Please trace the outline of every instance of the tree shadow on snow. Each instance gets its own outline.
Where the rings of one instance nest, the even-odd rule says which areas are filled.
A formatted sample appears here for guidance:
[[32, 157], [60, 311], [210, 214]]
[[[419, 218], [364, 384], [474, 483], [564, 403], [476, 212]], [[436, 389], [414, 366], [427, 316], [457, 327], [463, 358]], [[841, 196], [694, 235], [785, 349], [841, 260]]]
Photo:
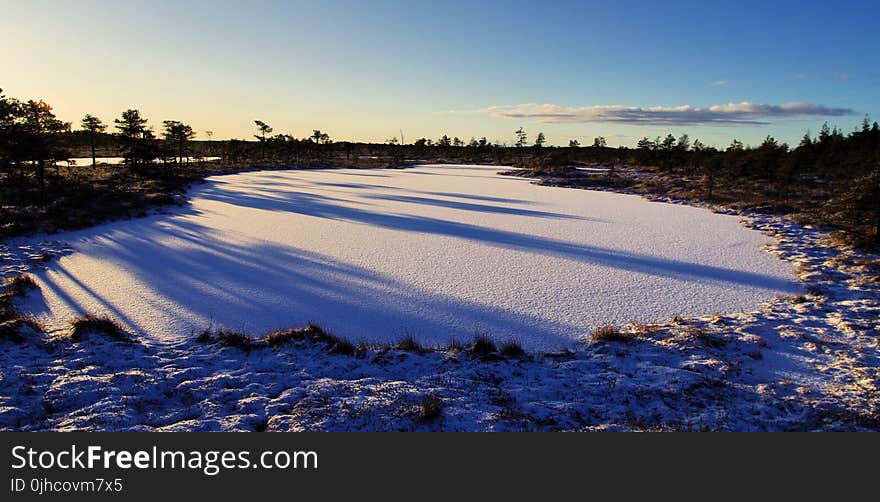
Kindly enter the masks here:
[[[247, 192], [231, 191], [218, 186], [209, 185], [199, 189], [194, 197], [255, 209], [295, 213], [307, 216], [360, 223], [393, 230], [439, 235], [464, 239], [503, 248], [558, 257], [656, 276], [703, 283], [732, 284], [784, 293], [799, 293], [802, 288], [794, 281], [752, 272], [689, 262], [636, 253], [569, 242], [432, 217], [374, 211], [350, 206], [355, 202], [319, 194], [290, 191], [283, 188]], [[460, 203], [423, 197], [400, 197], [388, 195], [381, 198], [441, 206], [474, 211], [489, 211], [486, 205]], [[557, 213], [549, 213], [512, 208], [498, 208], [490, 211], [518, 215], [549, 217], [558, 217]]]
[[[217, 327], [240, 329], [259, 336], [264, 331], [304, 325], [309, 322], [317, 322], [330, 331], [354, 341], [395, 342], [406, 334], [412, 334], [425, 344], [445, 345], [454, 340], [465, 341], [482, 331], [500, 337], [515, 338], [530, 346], [569, 346], [574, 340], [559, 334], [573, 332], [574, 328], [542, 319], [423, 290], [360, 267], [350, 265], [317, 253], [275, 244], [239, 245], [224, 241], [222, 235], [191, 221], [178, 218], [170, 220], [154, 220], [136, 228], [120, 227], [97, 237], [99, 245], [90, 249], [90, 256], [103, 261], [124, 264], [125, 271], [136, 276], [158, 294], [181, 307], [194, 316], [206, 320], [206, 326], [193, 326], [194, 330], [204, 329], [210, 323]], [[133, 321], [58, 262], [51, 262], [47, 268], [60, 276], [141, 335], [148, 335]], [[84, 314], [82, 307], [65, 289], [69, 284], [56, 283], [46, 274], [41, 274], [42, 281], [74, 309]], [[184, 337], [189, 333], [170, 334]]]

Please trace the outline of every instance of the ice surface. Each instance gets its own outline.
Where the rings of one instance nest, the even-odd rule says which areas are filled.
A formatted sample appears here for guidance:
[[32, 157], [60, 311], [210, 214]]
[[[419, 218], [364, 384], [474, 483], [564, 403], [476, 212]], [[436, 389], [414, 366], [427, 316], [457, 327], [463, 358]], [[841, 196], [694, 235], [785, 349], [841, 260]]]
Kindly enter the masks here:
[[208, 327], [235, 329], [258, 335], [270, 330], [315, 322], [337, 335], [357, 341], [392, 342], [410, 334], [428, 345], [470, 340], [479, 331], [499, 340], [515, 339], [531, 350], [551, 350], [563, 347], [600, 324], [665, 320], [676, 314], [695, 315], [751, 309], [772, 296], [799, 292], [792, 265], [758, 249], [772, 239], [740, 225], [737, 218], [686, 206], [651, 202], [636, 196], [571, 189], [539, 187], [522, 178], [497, 176], [498, 167], [443, 165], [400, 170], [303, 170], [255, 172], [214, 177], [191, 190], [192, 205], [159, 215], [53, 236], [75, 249], [34, 273], [42, 288], [22, 306], [51, 326], [61, 327], [75, 315], [108, 313], [147, 341], [175, 341]]

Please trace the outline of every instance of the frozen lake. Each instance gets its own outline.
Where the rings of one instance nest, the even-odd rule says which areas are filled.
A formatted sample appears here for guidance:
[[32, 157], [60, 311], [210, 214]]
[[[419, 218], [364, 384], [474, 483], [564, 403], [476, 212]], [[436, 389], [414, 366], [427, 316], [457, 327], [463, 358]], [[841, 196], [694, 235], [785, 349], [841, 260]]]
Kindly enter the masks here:
[[356, 341], [393, 342], [409, 334], [426, 343], [446, 344], [453, 339], [469, 341], [478, 331], [499, 340], [516, 339], [529, 349], [558, 349], [601, 324], [666, 320], [675, 314], [692, 315], [752, 309], [771, 296], [798, 292], [792, 265], [758, 249], [771, 238], [740, 226], [737, 218], [686, 206], [654, 203], [636, 196], [537, 186], [522, 178], [497, 176], [498, 166], [423, 166], [404, 170], [308, 170], [255, 172], [214, 177], [191, 190], [192, 205], [166, 214], [52, 236], [76, 249], [35, 273], [42, 290], [31, 295], [25, 307], [55, 328], [81, 313], [110, 314], [141, 336], [157, 341], [174, 341], [210, 326], [241, 330], [258, 335], [270, 330], [315, 322], [336, 334]]
[[[96, 164], [119, 165], [125, 163], [125, 158], [121, 157], [95, 157]], [[75, 157], [67, 160], [78, 166], [90, 166], [92, 162], [92, 157]], [[204, 157], [200, 160], [207, 161], [220, 160], [220, 157], [212, 156]], [[186, 162], [197, 162], [197, 159], [193, 157], [184, 157]], [[157, 161], [156, 162], [161, 163], [161, 161]]]

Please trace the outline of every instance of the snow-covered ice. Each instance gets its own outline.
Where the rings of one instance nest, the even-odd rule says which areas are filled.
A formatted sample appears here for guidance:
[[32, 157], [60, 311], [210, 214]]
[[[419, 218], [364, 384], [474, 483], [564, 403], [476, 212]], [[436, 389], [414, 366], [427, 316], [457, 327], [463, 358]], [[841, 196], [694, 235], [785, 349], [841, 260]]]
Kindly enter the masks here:
[[499, 340], [513, 339], [532, 350], [557, 350], [590, 333], [597, 325], [667, 320], [674, 315], [699, 315], [755, 309], [761, 302], [775, 296], [800, 292], [793, 265], [759, 249], [773, 239], [739, 224], [739, 218], [686, 206], [656, 203], [631, 195], [535, 186], [525, 179], [497, 175], [498, 166], [428, 166], [402, 170], [302, 170], [254, 172], [214, 177], [190, 191], [191, 204], [163, 214], [52, 236], [74, 250], [32, 272], [41, 287], [20, 309], [35, 314], [51, 328], [64, 328], [73, 317], [83, 314], [110, 314], [144, 340], [175, 342], [207, 327], [235, 329], [258, 335], [271, 330], [315, 322], [339, 336], [357, 341], [391, 342], [411, 334], [425, 344], [444, 344], [483, 333]]

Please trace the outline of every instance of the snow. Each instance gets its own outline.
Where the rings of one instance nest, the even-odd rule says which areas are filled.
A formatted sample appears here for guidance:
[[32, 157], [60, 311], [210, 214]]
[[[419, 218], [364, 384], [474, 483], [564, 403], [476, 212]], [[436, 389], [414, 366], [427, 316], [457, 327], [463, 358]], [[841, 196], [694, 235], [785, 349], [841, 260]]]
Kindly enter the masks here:
[[773, 239], [739, 225], [739, 218], [685, 206], [654, 203], [632, 195], [539, 187], [522, 178], [497, 176], [498, 166], [423, 166], [402, 170], [302, 170], [254, 172], [214, 177], [190, 191], [191, 205], [163, 214], [53, 236], [73, 250], [34, 272], [41, 291], [21, 307], [54, 329], [64, 329], [76, 315], [110, 314], [141, 339], [172, 344], [208, 327], [233, 329], [253, 334], [315, 322], [338, 336], [357, 342], [389, 343], [411, 335], [426, 345], [443, 345], [482, 333], [498, 340], [516, 340], [529, 350], [551, 351], [573, 346], [599, 325], [659, 321], [672, 317], [752, 310], [769, 297], [803, 291], [795, 281], [793, 266], [759, 249]]
[[[0, 430], [190, 431], [195, 430], [693, 430], [880, 430], [880, 346], [880, 257], [834, 243], [823, 230], [773, 216], [743, 212], [739, 222], [749, 231], [740, 236], [768, 243], [765, 254], [797, 268], [797, 284], [808, 294], [773, 298], [748, 311], [682, 317], [654, 324], [625, 326], [634, 334], [632, 342], [583, 342], [553, 353], [533, 352], [522, 358], [480, 357], [452, 348], [422, 352], [368, 346], [351, 355], [333, 354], [324, 345], [303, 341], [249, 351], [198, 342], [191, 337], [145, 338], [144, 343], [126, 344], [91, 335], [78, 342], [30, 334], [19, 344], [0, 339]], [[2, 243], [0, 273], [26, 272], [43, 276], [78, 254], [59, 241]], [[569, 192], [590, 200], [595, 192], [537, 187], [530, 209], [556, 211]], [[384, 174], [397, 179], [398, 171], [334, 172], [321, 178], [317, 172], [267, 173], [299, 180]], [[419, 415], [420, 401], [430, 394], [441, 401], [441, 416], [429, 420]], [[194, 211], [130, 222], [147, 224], [195, 216]], [[118, 227], [93, 228], [93, 240]], [[44, 288], [19, 305], [38, 304]], [[619, 199], [622, 213], [636, 198]], [[528, 190], [528, 184], [512, 184], [504, 190]], [[664, 210], [669, 204], [650, 203], [650, 210]], [[495, 205], [511, 203], [493, 193]], [[193, 196], [213, 187], [213, 183], [194, 191]], [[192, 264], [208, 254], [189, 257]]]
[[[125, 158], [121, 157], [105, 157], [97, 156], [95, 160], [97, 164], [105, 164], [116, 165], [125, 163]], [[91, 165], [92, 161], [92, 157], [73, 157], [66, 160], [76, 165]], [[219, 160], [221, 157], [213, 156], [208, 156], [200, 159], [203, 161], [212, 161]], [[186, 162], [197, 162], [196, 157], [184, 157]]]

